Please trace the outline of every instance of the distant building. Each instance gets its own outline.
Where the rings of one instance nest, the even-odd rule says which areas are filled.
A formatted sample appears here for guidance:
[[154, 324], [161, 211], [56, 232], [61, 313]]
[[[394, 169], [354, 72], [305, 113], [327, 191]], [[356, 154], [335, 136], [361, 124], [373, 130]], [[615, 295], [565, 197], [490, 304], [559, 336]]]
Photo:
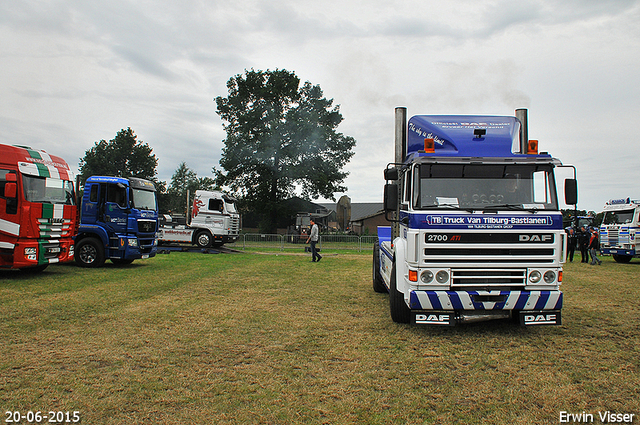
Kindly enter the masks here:
[[[377, 234], [377, 226], [388, 226], [391, 224], [384, 218], [383, 203], [351, 203], [351, 216], [349, 222], [349, 227], [348, 231], [360, 235], [368, 234], [373, 235]], [[336, 211], [337, 205], [336, 203], [321, 203], [320, 205], [330, 211]]]

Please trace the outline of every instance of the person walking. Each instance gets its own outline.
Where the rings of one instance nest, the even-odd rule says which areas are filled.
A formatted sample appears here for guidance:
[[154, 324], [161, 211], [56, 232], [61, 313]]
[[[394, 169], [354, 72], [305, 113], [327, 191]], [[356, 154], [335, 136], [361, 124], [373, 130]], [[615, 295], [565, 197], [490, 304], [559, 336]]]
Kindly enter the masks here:
[[589, 232], [586, 230], [584, 226], [580, 226], [580, 231], [577, 236], [577, 240], [578, 244], [581, 254], [582, 260], [581, 258], [581, 263], [589, 263], [588, 245], [589, 247], [590, 236]]
[[569, 261], [573, 263], [573, 259], [577, 244], [577, 236], [574, 228], [570, 226], [568, 233], [568, 253]]
[[318, 226], [312, 218], [310, 221], [311, 226], [311, 231], [306, 243], [310, 243], [311, 247], [312, 257], [312, 262], [318, 262], [321, 260], [322, 256], [318, 254], [316, 246], [319, 238], [319, 233]]
[[591, 256], [591, 266], [596, 264], [601, 265], [602, 261], [596, 256], [596, 251], [600, 249], [599, 239], [598, 234], [596, 229], [591, 229], [591, 237], [589, 243], [589, 248]]

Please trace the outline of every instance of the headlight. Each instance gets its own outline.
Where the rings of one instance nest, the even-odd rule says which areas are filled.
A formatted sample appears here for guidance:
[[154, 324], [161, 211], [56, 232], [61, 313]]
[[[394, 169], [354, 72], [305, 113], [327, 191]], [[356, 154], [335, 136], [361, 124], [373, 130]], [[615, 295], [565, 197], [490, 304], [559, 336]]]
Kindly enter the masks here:
[[434, 276], [433, 272], [429, 270], [426, 270], [422, 272], [420, 276], [421, 281], [426, 284], [431, 283], [434, 277]]
[[138, 240], [134, 238], [130, 238], [129, 240], [128, 238], [128, 245], [131, 247], [137, 247], [138, 245]]
[[24, 250], [24, 254], [26, 255], [33, 254], [37, 254], [37, 248], [35, 247], [26, 247]]
[[529, 275], [529, 281], [532, 283], [537, 283], [541, 280], [542, 276], [540, 272], [537, 270], [533, 270]]
[[544, 273], [544, 281], [548, 284], [550, 284], [554, 282], [556, 278], [556, 273], [553, 271], [549, 270]]
[[445, 283], [449, 280], [449, 276], [448, 272], [444, 270], [441, 270], [437, 272], [436, 277], [436, 281], [441, 284]]

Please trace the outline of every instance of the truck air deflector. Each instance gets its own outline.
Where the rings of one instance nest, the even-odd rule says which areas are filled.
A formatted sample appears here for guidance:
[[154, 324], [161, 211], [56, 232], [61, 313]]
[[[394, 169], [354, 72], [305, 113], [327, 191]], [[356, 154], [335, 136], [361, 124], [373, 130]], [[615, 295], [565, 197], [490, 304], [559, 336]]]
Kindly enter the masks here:
[[513, 156], [514, 146], [519, 148], [519, 142], [520, 122], [515, 117], [495, 116], [424, 115], [417, 115], [410, 119], [408, 125], [408, 134], [407, 153], [420, 151], [424, 149], [424, 139], [433, 139], [435, 150], [434, 154], [440, 156], [453, 155], [451, 156], [506, 157]]

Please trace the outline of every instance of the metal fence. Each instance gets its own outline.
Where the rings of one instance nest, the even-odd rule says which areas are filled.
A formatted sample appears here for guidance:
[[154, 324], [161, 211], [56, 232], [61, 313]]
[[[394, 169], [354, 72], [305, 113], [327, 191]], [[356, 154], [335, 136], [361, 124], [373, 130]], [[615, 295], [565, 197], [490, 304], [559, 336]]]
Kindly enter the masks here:
[[[227, 247], [242, 250], [249, 248], [259, 248], [284, 251], [287, 250], [300, 250], [304, 251], [307, 246], [306, 241], [309, 236], [271, 234], [241, 234], [238, 240], [232, 244], [226, 244]], [[320, 235], [317, 246], [322, 250], [348, 250], [361, 252], [373, 249], [373, 244], [377, 240], [377, 236], [337, 235]]]

